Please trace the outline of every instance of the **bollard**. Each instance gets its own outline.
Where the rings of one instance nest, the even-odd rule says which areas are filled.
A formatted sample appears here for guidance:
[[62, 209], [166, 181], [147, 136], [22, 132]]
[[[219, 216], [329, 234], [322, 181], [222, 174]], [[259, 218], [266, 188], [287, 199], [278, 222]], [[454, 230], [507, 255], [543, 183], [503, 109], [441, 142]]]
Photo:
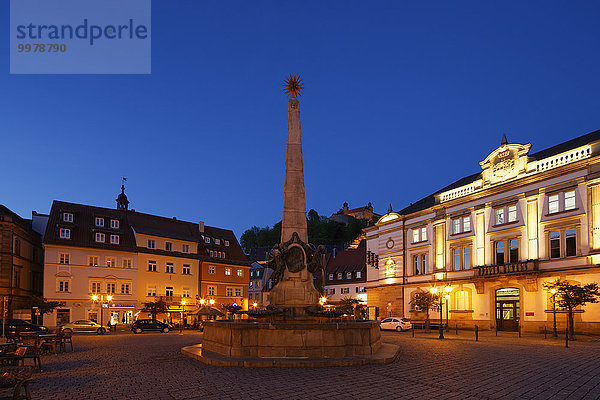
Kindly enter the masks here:
[[498, 334], [498, 328], [497, 323], [496, 321], [495, 331], [495, 335], [497, 338]]
[[546, 326], [544, 326], [544, 338], [547, 339], [547, 333]]
[[569, 342], [568, 332], [568, 328], [566, 329], [565, 330], [565, 347], [568, 348], [569, 346], [568, 342]]
[[458, 334], [458, 324], [456, 323], [455, 329], [457, 330], [455, 332], [457, 336]]
[[475, 340], [478, 341], [478, 325], [475, 325]]
[[412, 330], [411, 328], [412, 334], [413, 339], [415, 336], [415, 328], [413, 326]]
[[520, 339], [521, 335], [521, 325], [519, 324], [517, 325], [518, 329], [518, 336]]

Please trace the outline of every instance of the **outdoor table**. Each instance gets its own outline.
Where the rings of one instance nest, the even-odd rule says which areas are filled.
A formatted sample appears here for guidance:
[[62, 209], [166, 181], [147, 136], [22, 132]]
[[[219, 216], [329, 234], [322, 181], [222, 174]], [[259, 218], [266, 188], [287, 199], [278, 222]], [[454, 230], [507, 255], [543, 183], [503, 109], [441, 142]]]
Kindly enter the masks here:
[[56, 349], [57, 345], [57, 341], [56, 340], [58, 336], [58, 335], [54, 333], [50, 333], [48, 334], [39, 334], [38, 336], [41, 342], [41, 346], [42, 348], [47, 347], [45, 348], [52, 346], [54, 354], [55, 353], [57, 353]]

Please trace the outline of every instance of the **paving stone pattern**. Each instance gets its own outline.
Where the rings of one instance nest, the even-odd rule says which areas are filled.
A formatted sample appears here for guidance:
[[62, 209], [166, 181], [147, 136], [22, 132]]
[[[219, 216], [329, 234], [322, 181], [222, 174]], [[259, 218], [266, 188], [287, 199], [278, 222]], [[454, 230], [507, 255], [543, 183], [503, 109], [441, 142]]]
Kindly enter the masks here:
[[288, 368], [251, 369], [210, 367], [180, 354], [181, 347], [201, 342], [202, 335], [196, 332], [172, 333], [167, 334], [147, 333], [136, 335], [129, 333], [101, 336], [74, 336], [75, 353], [42, 356], [43, 372], [36, 372], [31, 386], [34, 399], [145, 399], [330, 399], [592, 399], [600, 399], [600, 343], [593, 341], [573, 343], [567, 350], [561, 340], [541, 340], [537, 338], [517, 338], [513, 335], [498, 338], [483, 334], [479, 343], [466, 333], [455, 336], [449, 333], [444, 341], [437, 340], [435, 334], [418, 333], [414, 339], [410, 333], [383, 332], [383, 341], [400, 344], [402, 350], [398, 359], [393, 364], [356, 367], [294, 369]]

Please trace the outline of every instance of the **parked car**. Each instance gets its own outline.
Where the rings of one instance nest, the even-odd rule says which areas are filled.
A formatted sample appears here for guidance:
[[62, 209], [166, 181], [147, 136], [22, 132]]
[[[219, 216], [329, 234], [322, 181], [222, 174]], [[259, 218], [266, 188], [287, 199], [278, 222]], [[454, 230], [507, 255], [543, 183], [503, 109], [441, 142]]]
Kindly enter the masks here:
[[132, 331], [137, 334], [141, 333], [144, 331], [159, 331], [167, 334], [171, 330], [173, 330], [173, 326], [156, 320], [148, 319], [141, 319], [134, 322], [131, 327]]
[[61, 326], [60, 329], [63, 332], [79, 333], [80, 332], [97, 333], [99, 336], [107, 332], [106, 328], [97, 323], [93, 321], [87, 320], [80, 320], [68, 323]]
[[[29, 332], [38, 332], [43, 333], [48, 331], [48, 328], [39, 325], [35, 325], [27, 321], [20, 319], [6, 319], [5, 329], [5, 333], [12, 334], [16, 333]], [[0, 331], [4, 322], [1, 318], [0, 320]]]
[[381, 330], [395, 330], [401, 332], [401, 331], [410, 330], [412, 327], [411, 323], [408, 319], [399, 317], [392, 317], [381, 320], [380, 327]]

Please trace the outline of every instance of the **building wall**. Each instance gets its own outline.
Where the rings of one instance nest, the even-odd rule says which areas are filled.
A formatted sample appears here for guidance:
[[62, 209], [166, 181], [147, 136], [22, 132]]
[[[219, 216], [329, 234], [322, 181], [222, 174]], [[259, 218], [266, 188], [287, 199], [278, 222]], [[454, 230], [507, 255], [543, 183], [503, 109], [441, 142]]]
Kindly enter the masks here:
[[[215, 303], [227, 305], [235, 303], [243, 307], [244, 311], [248, 309], [248, 291], [250, 266], [245, 266], [206, 261], [201, 261], [201, 268], [200, 297], [206, 299], [214, 299]], [[209, 291], [209, 287], [214, 288], [214, 296]], [[232, 295], [228, 295], [228, 287], [230, 290]], [[211, 272], [211, 267], [214, 267], [214, 273]], [[231, 274], [226, 274], [228, 269]]]

